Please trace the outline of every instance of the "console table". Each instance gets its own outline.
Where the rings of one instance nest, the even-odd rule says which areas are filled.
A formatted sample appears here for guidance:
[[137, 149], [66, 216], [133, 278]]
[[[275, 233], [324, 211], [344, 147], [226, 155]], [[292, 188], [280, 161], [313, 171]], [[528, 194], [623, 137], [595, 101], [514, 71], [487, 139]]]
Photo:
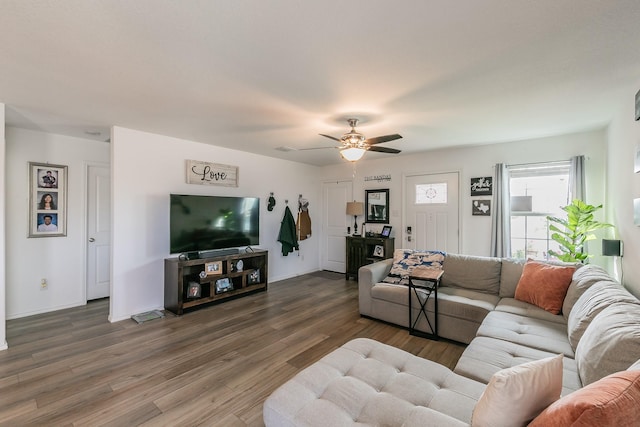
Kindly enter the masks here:
[[352, 277], [357, 280], [358, 276], [358, 269], [362, 266], [393, 257], [394, 247], [394, 238], [372, 237], [346, 236], [346, 280]]

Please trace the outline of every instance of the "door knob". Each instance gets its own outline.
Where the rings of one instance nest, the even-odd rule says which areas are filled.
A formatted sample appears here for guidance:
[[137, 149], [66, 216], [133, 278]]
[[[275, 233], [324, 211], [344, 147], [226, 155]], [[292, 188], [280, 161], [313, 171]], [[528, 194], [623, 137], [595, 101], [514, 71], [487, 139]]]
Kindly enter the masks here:
[[89, 242], [94, 242], [95, 240], [92, 236], [90, 239], [89, 237]]

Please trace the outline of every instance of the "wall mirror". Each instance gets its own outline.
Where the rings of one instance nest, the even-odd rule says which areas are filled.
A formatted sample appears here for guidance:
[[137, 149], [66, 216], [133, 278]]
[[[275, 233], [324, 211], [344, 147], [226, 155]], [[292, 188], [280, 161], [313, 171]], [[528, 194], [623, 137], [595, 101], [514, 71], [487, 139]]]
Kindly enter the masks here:
[[389, 223], [389, 189], [379, 189], [375, 190], [365, 190], [365, 204], [366, 206], [365, 223]]

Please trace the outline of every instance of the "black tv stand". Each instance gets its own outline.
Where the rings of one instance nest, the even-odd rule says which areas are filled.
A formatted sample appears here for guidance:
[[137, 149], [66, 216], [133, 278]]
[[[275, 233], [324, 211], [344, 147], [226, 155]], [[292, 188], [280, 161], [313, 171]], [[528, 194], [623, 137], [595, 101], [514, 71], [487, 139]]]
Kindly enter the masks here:
[[[264, 250], [256, 250], [252, 252], [239, 251], [233, 254], [188, 260], [177, 258], [165, 258], [164, 297], [164, 305], [166, 309], [178, 315], [202, 307], [240, 297], [253, 293], [267, 290], [268, 274], [268, 252]], [[192, 284], [199, 285], [201, 291], [199, 295], [195, 296], [190, 295], [189, 289]]]

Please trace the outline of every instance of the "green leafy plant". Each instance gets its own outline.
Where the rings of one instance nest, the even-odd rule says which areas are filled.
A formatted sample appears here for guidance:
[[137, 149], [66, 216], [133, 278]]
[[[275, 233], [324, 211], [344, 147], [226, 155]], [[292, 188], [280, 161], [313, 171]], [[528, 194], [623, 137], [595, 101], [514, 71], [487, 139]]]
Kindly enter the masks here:
[[594, 206], [586, 203], [578, 199], [574, 199], [571, 204], [560, 208], [568, 214], [566, 219], [551, 216], [547, 216], [547, 220], [550, 222], [549, 228], [552, 233], [551, 238], [560, 245], [560, 253], [550, 250], [549, 254], [565, 262], [583, 262], [592, 256], [585, 251], [585, 243], [596, 238], [592, 231], [605, 228], [613, 227], [613, 224], [603, 223], [595, 220], [593, 213], [602, 208], [602, 205]]

